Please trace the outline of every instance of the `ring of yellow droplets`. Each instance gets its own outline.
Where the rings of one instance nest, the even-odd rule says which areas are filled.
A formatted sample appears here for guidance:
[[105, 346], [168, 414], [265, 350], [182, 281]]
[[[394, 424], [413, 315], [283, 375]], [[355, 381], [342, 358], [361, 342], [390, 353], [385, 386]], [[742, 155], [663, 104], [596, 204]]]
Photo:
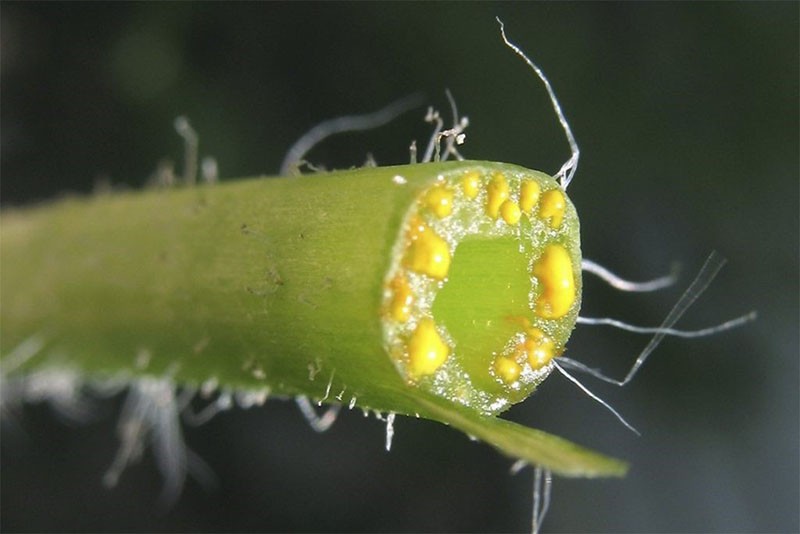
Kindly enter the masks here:
[[[485, 412], [494, 413], [508, 407], [506, 402], [471, 387], [470, 378], [458, 364], [456, 344], [444, 326], [436, 323], [431, 312], [435, 295], [445, 284], [456, 247], [465, 236], [476, 234], [495, 236], [515, 235], [519, 238], [522, 251], [530, 256], [531, 290], [529, 296], [530, 318], [516, 318], [520, 332], [488, 358], [487, 372], [505, 388], [518, 390], [525, 384], [533, 387], [545, 379], [553, 368], [552, 359], [560, 354], [575, 321], [580, 301], [580, 272], [578, 243], [572, 243], [566, 230], [562, 227], [569, 204], [565, 194], [555, 181], [535, 173], [471, 167], [441, 174], [421, 193], [405, 218], [384, 288], [382, 315], [385, 347], [408, 384], [425, 386], [435, 393], [465, 404], [483, 406]], [[554, 336], [550, 332], [557, 321], [568, 321], [567, 334]], [[562, 337], [560, 345], [553, 337]], [[523, 217], [528, 223], [523, 231]]]

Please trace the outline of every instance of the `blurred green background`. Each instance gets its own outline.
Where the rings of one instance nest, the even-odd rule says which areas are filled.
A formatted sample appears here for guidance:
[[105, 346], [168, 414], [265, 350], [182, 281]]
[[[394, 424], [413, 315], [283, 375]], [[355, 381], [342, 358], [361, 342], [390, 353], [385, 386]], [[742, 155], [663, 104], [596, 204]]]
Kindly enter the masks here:
[[[541, 84], [501, 42], [494, 15], [504, 18], [509, 35], [548, 73], [582, 149], [581, 166], [569, 191], [582, 216], [584, 254], [627, 276], [640, 279], [661, 275], [676, 259], [685, 267], [680, 287], [655, 295], [621, 295], [588, 278], [583, 311], [651, 325], [659, 323], [712, 248], [731, 262], [679, 326], [696, 329], [757, 309], [760, 320], [740, 330], [701, 340], [666, 340], [631, 385], [621, 390], [586, 378], [585, 382], [629, 418], [644, 434], [638, 439], [565, 380], [555, 376], [508, 416], [633, 462], [626, 480], [556, 480], [546, 531], [668, 532], [798, 532], [798, 241], [798, 3], [615, 4], [421, 3], [0, 3], [1, 199], [3, 206], [25, 204], [71, 192], [88, 193], [98, 181], [140, 188], [165, 156], [180, 164], [181, 144], [171, 125], [176, 115], [186, 114], [200, 134], [201, 154], [217, 157], [223, 179], [276, 173], [286, 149], [308, 128], [329, 117], [372, 111], [401, 96], [422, 90], [431, 104], [446, 110], [445, 87], [471, 121], [464, 153], [470, 158], [511, 162], [553, 173], [569, 153]], [[191, 481], [173, 509], [161, 513], [154, 504], [162, 484], [151, 455], [123, 475], [119, 488], [106, 491], [100, 481], [117, 447], [113, 422], [120, 399], [103, 403], [95, 422], [70, 427], [42, 406], [28, 406], [2, 434], [0, 514], [3, 531], [522, 531], [530, 529], [531, 473], [508, 475], [509, 460], [441, 424], [398, 419], [392, 453], [383, 451], [383, 423], [345, 412], [328, 434], [314, 435], [290, 402], [272, 401], [260, 409], [225, 413], [203, 427], [186, 429], [187, 442], [217, 472], [219, 487], [210, 493]], [[311, 160], [334, 168], [360, 165], [369, 151], [382, 164], [405, 163], [410, 139], [427, 140], [422, 108], [377, 131], [338, 137], [313, 150]], [[567, 354], [620, 376], [648, 340], [612, 330], [584, 326], [576, 331]]]

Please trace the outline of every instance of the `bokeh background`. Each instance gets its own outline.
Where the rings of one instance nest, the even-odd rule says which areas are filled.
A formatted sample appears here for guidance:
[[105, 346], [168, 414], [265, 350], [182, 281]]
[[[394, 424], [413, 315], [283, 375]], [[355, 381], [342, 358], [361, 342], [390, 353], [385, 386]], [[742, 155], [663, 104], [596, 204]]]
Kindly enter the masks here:
[[[630, 476], [621, 480], [556, 480], [546, 531], [649, 532], [798, 532], [798, 185], [798, 3], [611, 4], [401, 3], [4, 3], [0, 4], [1, 201], [4, 206], [26, 204], [73, 192], [89, 194], [97, 182], [140, 188], [165, 156], [180, 163], [181, 143], [171, 125], [175, 116], [186, 114], [200, 134], [201, 153], [218, 159], [222, 179], [276, 173], [287, 147], [313, 124], [331, 117], [374, 110], [399, 97], [421, 90], [429, 103], [446, 110], [445, 87], [471, 121], [464, 153], [470, 158], [506, 161], [554, 173], [569, 153], [540, 82], [502, 45], [494, 15], [504, 18], [508, 33], [548, 72], [582, 148], [581, 167], [569, 191], [583, 219], [583, 253], [632, 279], [662, 275], [675, 260], [685, 266], [679, 287], [656, 295], [621, 295], [588, 278], [583, 312], [654, 325], [659, 323], [712, 248], [729, 258], [730, 264], [678, 326], [699, 328], [757, 309], [759, 320], [743, 329], [700, 340], [666, 340], [633, 383], [621, 390], [586, 378], [586, 383], [623, 413], [644, 434], [638, 439], [561, 377], [554, 377], [507, 416], [632, 461]], [[100, 481], [117, 447], [113, 421], [121, 399], [104, 402], [95, 422], [67, 425], [44, 406], [28, 406], [2, 435], [0, 523], [4, 531], [521, 531], [530, 529], [531, 472], [509, 475], [510, 460], [440, 424], [398, 419], [392, 453], [383, 451], [384, 424], [355, 412], [344, 413], [329, 433], [316, 436], [290, 402], [276, 400], [259, 409], [230, 412], [186, 433], [187, 442], [217, 472], [218, 488], [209, 492], [190, 480], [178, 504], [164, 512], [155, 505], [162, 483], [151, 455], [124, 474], [118, 488], [106, 491]], [[427, 140], [422, 108], [379, 130], [334, 138], [313, 151], [310, 159], [334, 168], [362, 164], [368, 151], [381, 163], [405, 163], [410, 139]], [[648, 339], [607, 329], [584, 327], [575, 332], [569, 354], [620, 377]]]

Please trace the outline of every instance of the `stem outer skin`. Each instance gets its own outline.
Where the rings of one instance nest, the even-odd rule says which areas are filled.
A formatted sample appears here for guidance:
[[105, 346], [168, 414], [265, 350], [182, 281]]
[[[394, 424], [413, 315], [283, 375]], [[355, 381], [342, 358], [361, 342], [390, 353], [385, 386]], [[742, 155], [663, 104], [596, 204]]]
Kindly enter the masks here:
[[89, 379], [169, 375], [178, 385], [199, 386], [212, 379], [226, 389], [257, 390], [266, 388], [281, 396], [305, 395], [315, 399], [346, 404], [354, 396], [360, 408], [425, 417], [451, 425], [494, 446], [506, 454], [566, 476], [621, 476], [628, 466], [546, 433], [475, 412], [407, 385], [383, 349], [380, 310], [384, 284], [393, 246], [408, 208], [438, 174], [476, 166], [488, 169], [520, 168], [504, 164], [484, 162], [454, 162], [354, 170], [292, 178], [238, 180], [210, 186], [113, 194], [82, 199], [68, 198], [32, 208], [4, 210], [0, 223], [0, 295], [0, 362], [33, 335], [44, 340], [44, 348], [11, 373], [61, 367], [76, 368]]

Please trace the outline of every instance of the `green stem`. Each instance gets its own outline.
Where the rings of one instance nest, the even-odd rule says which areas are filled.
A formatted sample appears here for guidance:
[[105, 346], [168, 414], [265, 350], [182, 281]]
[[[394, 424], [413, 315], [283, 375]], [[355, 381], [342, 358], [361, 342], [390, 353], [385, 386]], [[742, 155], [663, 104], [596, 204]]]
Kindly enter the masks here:
[[[178, 385], [197, 386], [211, 382], [236, 390], [268, 390], [284, 396], [304, 395], [327, 402], [355, 403], [364, 409], [420, 416], [441, 421], [486, 441], [507, 454], [567, 476], [604, 476], [624, 474], [625, 465], [544, 433], [489, 416], [489, 410], [432, 379], [409, 377], [386, 337], [387, 272], [397, 267], [408, 215], [439, 175], [453, 176], [479, 164], [484, 172], [533, 172], [502, 164], [457, 162], [360, 170], [291, 178], [238, 180], [216, 185], [65, 200], [33, 208], [6, 211], [2, 214], [0, 260], [3, 269], [0, 350], [7, 373], [62, 367], [76, 369], [88, 378], [152, 376], [170, 376]], [[482, 354], [467, 355], [464, 366], [485, 398], [509, 397], [503, 408], [532, 392], [534, 382], [512, 390], [488, 374], [477, 378], [479, 367], [488, 369], [486, 338], [514, 333], [507, 316], [526, 313], [519, 300], [509, 307], [497, 300], [478, 310], [457, 303], [497, 295], [499, 286], [468, 283], [488, 272], [508, 281], [509, 295], [528, 295], [526, 259], [500, 237], [489, 235], [476, 247], [466, 240], [455, 249], [451, 277], [433, 304], [433, 318], [466, 345], [474, 339]], [[44, 340], [44, 348], [16, 369], [8, 369], [8, 355], [32, 336]], [[473, 331], [465, 325], [465, 313], [486, 315], [486, 324], [500, 324], [499, 330]], [[555, 333], [565, 343], [571, 324]], [[564, 231], [577, 237], [577, 217], [573, 226]], [[579, 298], [569, 313], [573, 325]], [[578, 249], [572, 258], [579, 271]], [[481, 271], [480, 264], [495, 265]]]

